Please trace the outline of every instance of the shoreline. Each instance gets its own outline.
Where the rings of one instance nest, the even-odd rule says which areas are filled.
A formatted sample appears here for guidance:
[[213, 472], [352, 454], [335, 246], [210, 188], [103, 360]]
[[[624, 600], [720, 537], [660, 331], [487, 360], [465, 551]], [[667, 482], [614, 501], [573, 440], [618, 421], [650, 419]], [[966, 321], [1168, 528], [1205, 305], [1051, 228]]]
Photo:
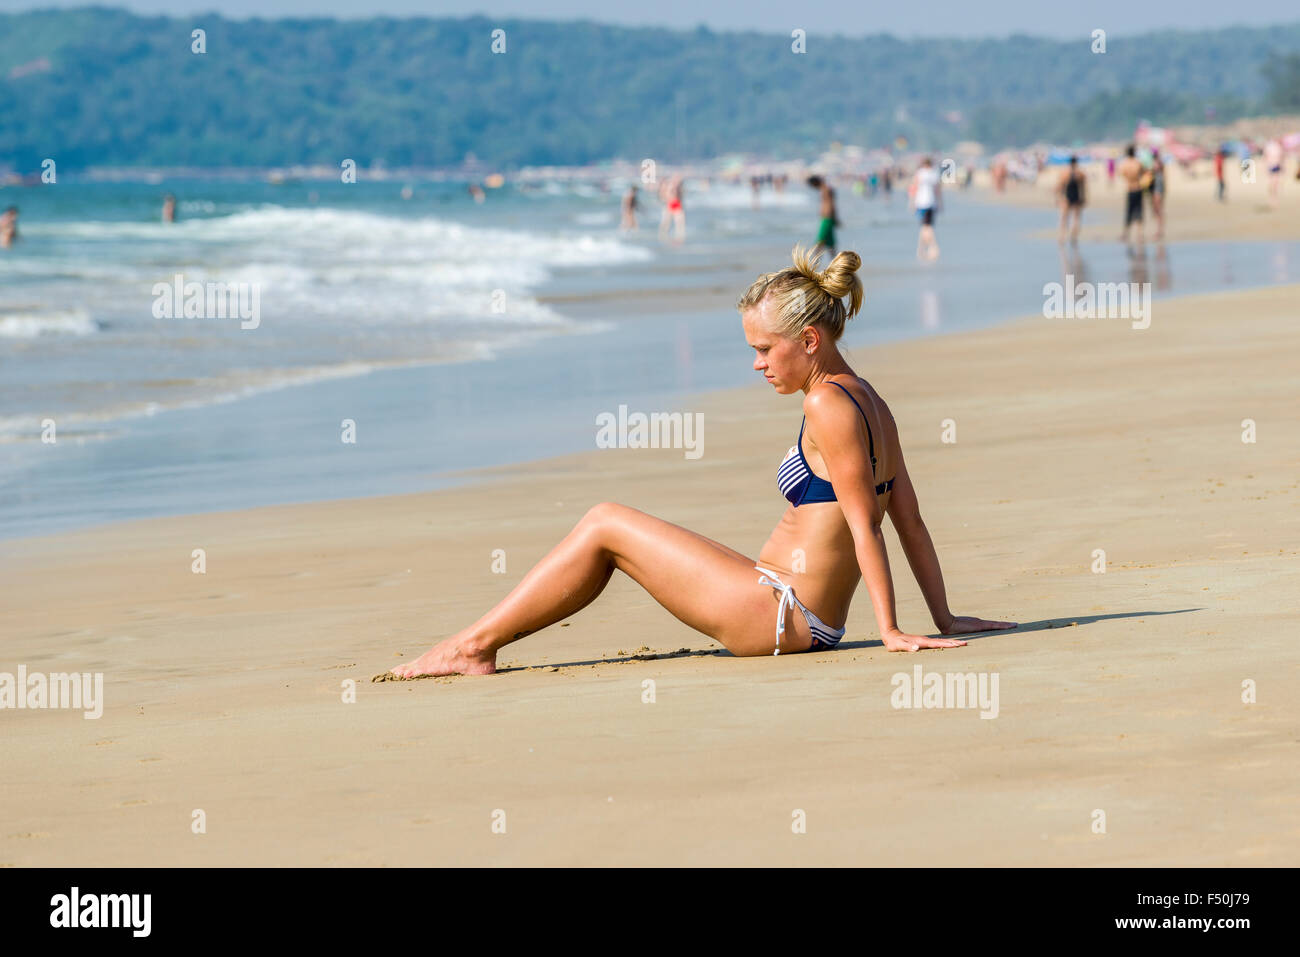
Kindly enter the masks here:
[[[671, 255], [655, 263], [657, 275], [668, 276], [685, 265], [681, 284], [610, 289], [608, 273], [588, 291], [580, 279], [563, 272], [535, 294], [539, 302], [558, 307], [574, 326], [524, 343], [491, 346], [492, 359], [476, 354], [380, 367], [355, 376], [323, 376], [219, 403], [198, 403], [152, 415], [92, 421], [92, 438], [61, 430], [60, 438], [73, 447], [56, 461], [32, 454], [31, 443], [9, 445], [16, 481], [36, 490], [27, 507], [5, 519], [0, 552], [36, 537], [163, 515], [222, 513], [291, 502], [319, 502], [474, 485], [480, 470], [592, 449], [591, 415], [629, 398], [660, 408], [680, 406], [716, 389], [739, 388], [753, 376], [734, 320], [734, 298], [783, 244], [780, 240], [717, 253], [719, 263], [697, 269], [688, 257]], [[1020, 261], [1034, 280], [990, 298], [970, 298], [960, 269], [932, 273], [918, 266], [875, 283], [869, 250], [863, 247], [868, 297], [863, 317], [849, 327], [844, 344], [850, 353], [878, 349], [882, 344], [942, 338], [1016, 321], [1009, 304], [1041, 302], [1040, 281], [1061, 278], [1050, 245], [1035, 244], [1039, 252]], [[1276, 257], [1233, 242], [1212, 253], [1195, 254], [1173, 242], [1167, 247], [1178, 277], [1167, 293], [1169, 266], [1155, 263], [1155, 299], [1162, 302], [1200, 287], [1269, 288], [1293, 274], [1268, 266]], [[1122, 249], [1083, 246], [1092, 280], [1147, 279], [1122, 261]], [[433, 418], [435, 409], [464, 409], [464, 395], [485, 379], [509, 392], [479, 397], [483, 435], [463, 423]], [[236, 433], [241, 449], [194, 448], [200, 456], [192, 461], [166, 451], [182, 436]], [[176, 480], [159, 495], [129, 465], [136, 460], [169, 470]], [[337, 426], [345, 416], [363, 424], [363, 443], [340, 458]], [[414, 438], [432, 429], [457, 460], [450, 463]], [[119, 488], [110, 500], [75, 477], [105, 471], [104, 489]], [[870, 207], [854, 208], [860, 230], [875, 230]], [[896, 241], [897, 224], [875, 232], [873, 243]], [[1004, 233], [1021, 229], [1027, 221], [1020, 215], [1004, 224]], [[620, 284], [636, 279], [636, 271], [625, 267], [615, 275]], [[422, 418], [408, 413], [412, 400], [431, 410]], [[543, 404], [528, 399], [537, 394], [551, 397]], [[956, 205], [956, 214], [978, 222]], [[333, 453], [325, 440], [333, 429]]]

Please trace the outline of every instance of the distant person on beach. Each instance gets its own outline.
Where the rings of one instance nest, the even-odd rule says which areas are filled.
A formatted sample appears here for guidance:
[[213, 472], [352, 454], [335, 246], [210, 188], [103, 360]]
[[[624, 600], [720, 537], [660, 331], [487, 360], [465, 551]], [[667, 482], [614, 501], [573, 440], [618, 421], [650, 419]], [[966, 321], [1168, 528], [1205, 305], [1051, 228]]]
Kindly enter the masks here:
[[1214, 172], [1217, 183], [1217, 199], [1221, 202], [1226, 201], [1225, 160], [1227, 153], [1227, 149], [1222, 147], [1214, 154]]
[[1282, 177], [1283, 149], [1281, 143], [1275, 138], [1271, 138], [1265, 145], [1263, 153], [1264, 163], [1269, 175], [1269, 181], [1268, 192], [1270, 204], [1275, 208], [1280, 204], [1280, 186]]
[[1116, 171], [1116, 161], [1113, 155], [1107, 159], [1106, 169], [1107, 167], [1107, 173], [1108, 187], [1113, 188]]
[[819, 214], [821, 218], [814, 252], [817, 256], [827, 251], [834, 258], [836, 248], [835, 227], [840, 225], [837, 216], [834, 191], [822, 177], [815, 175], [808, 178], [807, 182], [809, 186], [819, 191], [820, 201]]
[[659, 197], [664, 204], [664, 209], [659, 228], [660, 239], [666, 238], [671, 224], [677, 243], [684, 241], [686, 232], [686, 222], [683, 201], [683, 177], [675, 174], [661, 186]]
[[1059, 177], [1057, 188], [1061, 213], [1059, 235], [1059, 242], [1064, 243], [1066, 238], [1068, 221], [1073, 217], [1073, 227], [1070, 233], [1071, 242], [1077, 243], [1081, 222], [1081, 214], [1086, 201], [1086, 178], [1078, 166], [1078, 159], [1076, 155], [1071, 155], [1067, 169]]
[[638, 227], [636, 212], [639, 207], [637, 186], [632, 184], [622, 198], [621, 213], [622, 211], [621, 229], [625, 231], [636, 231]]
[[9, 248], [18, 237], [18, 207], [11, 205], [0, 216], [0, 248]]
[[1153, 151], [1149, 190], [1151, 198], [1152, 209], [1156, 222], [1156, 232], [1154, 238], [1158, 241], [1163, 238], [1164, 231], [1165, 166], [1158, 150]]
[[1141, 163], [1136, 157], [1135, 146], [1129, 145], [1126, 150], [1126, 158], [1119, 164], [1118, 172], [1126, 187], [1124, 225], [1121, 240], [1128, 243], [1130, 226], [1136, 224], [1138, 245], [1144, 243], [1143, 226], [1143, 201], [1145, 172]]
[[162, 210], [162, 221], [165, 223], [171, 223], [175, 222], [176, 216], [176, 199], [173, 194], [167, 193], [164, 198]]
[[932, 160], [928, 156], [923, 159], [913, 178], [909, 191], [911, 195], [911, 204], [916, 211], [920, 220], [917, 250], [916, 257], [932, 261], [937, 260], [940, 254], [934, 228], [934, 217], [940, 209], [941, 188], [939, 174], [933, 167]]
[[890, 167], [886, 167], [882, 172], [881, 181], [881, 187], [887, 201], [892, 201], [893, 178]]
[[750, 177], [751, 191], [751, 205], [754, 210], [759, 209], [760, 203], [760, 189], [762, 181], [758, 175], [753, 175]]
[[[590, 508], [572, 530], [492, 609], [415, 659], [391, 670], [397, 677], [494, 673], [501, 648], [570, 617], [598, 599], [617, 570], [628, 575], [675, 618], [719, 643], [735, 657], [831, 651], [844, 637], [851, 604], [860, 583], [865, 581], [884, 649], [899, 652], [962, 647], [966, 641], [905, 632], [897, 622], [894, 585], [882, 525], [889, 516], [939, 635], [961, 635], [1015, 628], [1018, 623], [953, 615], [938, 558], [907, 469], [894, 416], [882, 397], [850, 367], [838, 348], [846, 323], [862, 306], [861, 257], [843, 251], [821, 272], [812, 253], [795, 247], [792, 266], [759, 276], [737, 303], [746, 339], [755, 354], [753, 366], [779, 395], [802, 395], [805, 424], [776, 471], [776, 485], [788, 505], [756, 560], [700, 534], [623, 504], [604, 502]], [[626, 607], [605, 609], [608, 615], [630, 614]], [[735, 496], [734, 488], [717, 488], [713, 494]]]

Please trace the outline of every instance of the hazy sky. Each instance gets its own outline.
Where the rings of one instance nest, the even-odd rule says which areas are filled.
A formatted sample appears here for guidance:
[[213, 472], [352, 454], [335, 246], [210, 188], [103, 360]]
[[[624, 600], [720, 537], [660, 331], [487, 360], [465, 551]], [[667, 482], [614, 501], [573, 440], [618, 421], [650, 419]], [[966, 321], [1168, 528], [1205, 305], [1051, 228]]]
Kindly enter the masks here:
[[[362, 17], [376, 16], [464, 16], [473, 14], [534, 19], [589, 19], [608, 23], [692, 28], [703, 23], [716, 30], [754, 30], [785, 33], [794, 28], [851, 35], [886, 32], [901, 36], [1005, 36], [1013, 32], [1052, 37], [1087, 36], [1095, 28], [1106, 29], [1108, 36], [1170, 28], [1197, 29], [1243, 24], [1257, 26], [1300, 21], [1300, 7], [1295, 0], [1250, 0], [1246, 3], [1223, 0], [1089, 0], [1077, 3], [1054, 3], [1049, 0], [928, 0], [898, 3], [879, 0], [597, 0], [291, 0], [96, 0], [98, 5], [125, 7], [137, 12], [178, 16], [218, 10], [228, 18], [305, 16]], [[0, 11], [91, 5], [85, 0], [0, 0]]]

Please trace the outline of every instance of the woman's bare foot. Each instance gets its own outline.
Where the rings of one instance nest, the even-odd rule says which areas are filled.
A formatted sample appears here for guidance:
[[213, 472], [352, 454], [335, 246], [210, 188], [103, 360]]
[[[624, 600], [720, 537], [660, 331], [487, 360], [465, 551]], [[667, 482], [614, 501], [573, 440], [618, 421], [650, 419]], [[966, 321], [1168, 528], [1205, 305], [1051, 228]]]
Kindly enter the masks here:
[[453, 636], [437, 643], [431, 649], [412, 661], [391, 669], [392, 673], [404, 678], [458, 674], [492, 674], [496, 672], [495, 653], [478, 651], [459, 636]]

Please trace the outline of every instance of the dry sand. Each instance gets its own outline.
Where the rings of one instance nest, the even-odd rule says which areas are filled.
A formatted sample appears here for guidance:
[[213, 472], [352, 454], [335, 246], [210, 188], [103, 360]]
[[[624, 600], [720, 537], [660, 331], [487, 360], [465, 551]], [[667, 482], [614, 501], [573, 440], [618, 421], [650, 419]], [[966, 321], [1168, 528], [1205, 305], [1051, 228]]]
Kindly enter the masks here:
[[[849, 359], [893, 405], [955, 613], [1020, 620], [1020, 630], [975, 638], [965, 649], [901, 656], [882, 649], [863, 587], [837, 652], [737, 660], [677, 621], [621, 574], [578, 616], [506, 648], [496, 676], [371, 684], [370, 678], [467, 624], [506, 593], [594, 502], [627, 502], [755, 555], [783, 510], [774, 472], [799, 425], [798, 400], [759, 386], [702, 396], [684, 407], [706, 413], [703, 458], [671, 450], [606, 450], [489, 472], [479, 486], [435, 493], [151, 520], [2, 545], [0, 671], [103, 671], [107, 705], [99, 721], [68, 711], [4, 710], [0, 865], [834, 864], [838, 865], [1295, 865], [1300, 858], [1300, 641], [1300, 479], [1296, 352], [1300, 289], [1285, 288], [1156, 302], [1150, 329], [1133, 330], [1127, 320], [1017, 320], [994, 329], [855, 351]], [[893, 674], [928, 671], [998, 673], [999, 716], [985, 721], [973, 711], [892, 708]], [[931, 624], [891, 527], [887, 529], [902, 628], [926, 630]], [[206, 549], [207, 574], [190, 573], [194, 548]], [[957, 443], [940, 442], [941, 420], [956, 420]], [[492, 573], [492, 550], [505, 549], [507, 574]], [[1258, 442], [1240, 440], [1245, 418], [1256, 421]], [[1257, 682], [1257, 704], [1242, 703], [1244, 681]], [[191, 832], [195, 809], [206, 813], [206, 833]], [[1105, 574], [1093, 573], [1094, 549], [1105, 549]], [[791, 832], [797, 811], [806, 814], [806, 833]]]

